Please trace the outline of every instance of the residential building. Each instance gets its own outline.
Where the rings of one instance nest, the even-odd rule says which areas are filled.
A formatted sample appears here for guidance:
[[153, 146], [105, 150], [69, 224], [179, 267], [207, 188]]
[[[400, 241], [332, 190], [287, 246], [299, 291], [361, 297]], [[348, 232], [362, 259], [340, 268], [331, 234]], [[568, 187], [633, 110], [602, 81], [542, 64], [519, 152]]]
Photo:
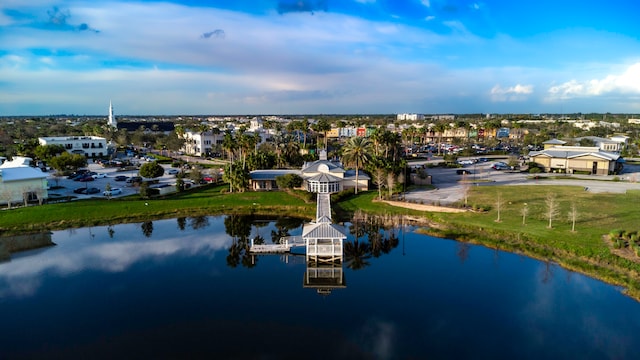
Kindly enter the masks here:
[[224, 138], [224, 133], [214, 132], [210, 131], [200, 132], [186, 131], [182, 136], [186, 141], [181, 149], [184, 153], [195, 156], [206, 156], [211, 153], [212, 153], [216, 145], [221, 145]]
[[101, 157], [106, 156], [108, 152], [106, 139], [101, 137], [91, 136], [69, 136], [67, 137], [44, 137], [38, 138], [40, 145], [62, 145], [66, 151], [72, 154], [80, 154], [92, 158]]

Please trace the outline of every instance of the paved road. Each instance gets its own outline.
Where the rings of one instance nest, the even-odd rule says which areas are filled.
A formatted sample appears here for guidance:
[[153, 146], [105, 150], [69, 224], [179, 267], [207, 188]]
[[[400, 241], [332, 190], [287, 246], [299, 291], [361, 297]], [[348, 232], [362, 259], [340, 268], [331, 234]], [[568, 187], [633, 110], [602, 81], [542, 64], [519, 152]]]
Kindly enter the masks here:
[[[587, 175], [581, 176], [575, 175], [571, 177], [580, 177], [580, 179], [562, 180], [549, 179], [539, 180], [527, 179], [531, 174], [506, 171], [498, 171], [491, 169], [492, 161], [472, 165], [467, 165], [464, 169], [470, 170], [473, 174], [465, 175], [457, 175], [456, 169], [436, 168], [426, 168], [427, 173], [432, 176], [433, 185], [437, 188], [433, 190], [415, 190], [407, 193], [405, 197], [407, 201], [427, 204], [446, 205], [461, 201], [464, 195], [464, 186], [527, 185], [556, 185], [579, 186], [585, 187], [586, 191], [597, 193], [624, 193], [629, 190], [640, 190], [640, 166], [632, 165], [627, 165], [622, 174], [618, 176], [622, 181], [611, 181], [615, 176], [593, 176]], [[554, 176], [551, 174], [540, 174], [541, 177]], [[463, 179], [469, 180], [471, 184], [459, 181]], [[424, 164], [425, 162], [412, 162], [412, 164]]]

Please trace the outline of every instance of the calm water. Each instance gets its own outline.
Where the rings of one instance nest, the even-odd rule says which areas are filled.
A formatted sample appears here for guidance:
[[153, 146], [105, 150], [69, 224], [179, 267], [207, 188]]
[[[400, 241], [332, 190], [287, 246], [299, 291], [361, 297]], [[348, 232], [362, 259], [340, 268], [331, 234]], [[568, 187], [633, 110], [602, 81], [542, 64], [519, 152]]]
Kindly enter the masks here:
[[236, 244], [249, 238], [264, 239], [270, 244], [272, 232], [300, 234], [301, 228], [298, 221], [260, 222], [255, 227], [248, 218], [201, 217], [52, 232], [51, 239], [57, 246], [13, 255], [11, 262], [0, 263], [0, 358], [149, 358], [272, 359], [295, 358], [403, 359], [445, 358], [502, 359], [542, 358], [635, 359], [640, 338], [640, 303], [622, 295], [619, 289], [550, 264], [515, 255], [412, 233], [412, 229], [382, 232], [370, 242], [362, 232], [349, 254], [342, 267], [332, 269], [334, 284], [343, 285], [322, 296], [314, 287], [304, 287], [307, 268], [304, 257], [269, 255], [251, 259]]

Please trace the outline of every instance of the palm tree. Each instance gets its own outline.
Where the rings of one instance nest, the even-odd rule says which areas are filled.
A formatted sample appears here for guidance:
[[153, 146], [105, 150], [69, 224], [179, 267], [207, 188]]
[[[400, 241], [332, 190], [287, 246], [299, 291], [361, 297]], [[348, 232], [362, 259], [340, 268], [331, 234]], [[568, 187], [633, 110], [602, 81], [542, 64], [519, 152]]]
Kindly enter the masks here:
[[370, 160], [370, 156], [372, 149], [372, 144], [369, 139], [362, 137], [353, 137], [348, 140], [343, 149], [343, 161], [348, 164], [354, 164], [356, 171], [356, 179], [355, 194], [357, 194], [359, 182], [358, 181], [359, 170], [362, 165]]

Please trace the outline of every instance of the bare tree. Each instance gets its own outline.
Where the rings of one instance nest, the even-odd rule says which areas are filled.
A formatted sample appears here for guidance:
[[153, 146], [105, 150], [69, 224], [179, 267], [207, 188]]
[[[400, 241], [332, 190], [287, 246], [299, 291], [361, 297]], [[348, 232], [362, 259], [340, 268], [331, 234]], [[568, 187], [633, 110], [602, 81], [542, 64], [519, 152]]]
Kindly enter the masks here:
[[522, 220], [522, 225], [526, 225], [526, 218], [529, 212], [528, 204], [524, 202], [523, 207], [521, 210]]
[[575, 202], [574, 201], [571, 205], [571, 207], [568, 213], [569, 220], [572, 222], [572, 227], [571, 231], [574, 232], [575, 232], [575, 228], [576, 220], [578, 219], [579, 215]]
[[504, 206], [504, 200], [501, 192], [498, 192], [495, 200], [495, 204], [497, 212], [497, 219], [494, 221], [498, 222], [501, 222], [501, 213], [502, 209]]
[[10, 188], [5, 187], [0, 193], [0, 198], [1, 198], [7, 202], [7, 209], [11, 209], [13, 197], [13, 193]]
[[470, 193], [471, 187], [472, 186], [468, 183], [464, 183], [462, 186], [462, 192], [464, 200], [464, 207], [466, 208], [468, 205], [468, 198]]
[[393, 191], [395, 187], [396, 179], [396, 178], [395, 174], [391, 171], [390, 170], [387, 174], [387, 188], [389, 193], [389, 197], [390, 199], [393, 195]]
[[374, 181], [378, 188], [379, 199], [382, 199], [382, 190], [385, 184], [385, 170], [379, 167], [375, 169], [373, 173]]
[[545, 200], [546, 208], [546, 216], [549, 222], [548, 223], [548, 228], [552, 228], [552, 223], [555, 218], [559, 215], [559, 205], [555, 195], [551, 193], [547, 193]]

